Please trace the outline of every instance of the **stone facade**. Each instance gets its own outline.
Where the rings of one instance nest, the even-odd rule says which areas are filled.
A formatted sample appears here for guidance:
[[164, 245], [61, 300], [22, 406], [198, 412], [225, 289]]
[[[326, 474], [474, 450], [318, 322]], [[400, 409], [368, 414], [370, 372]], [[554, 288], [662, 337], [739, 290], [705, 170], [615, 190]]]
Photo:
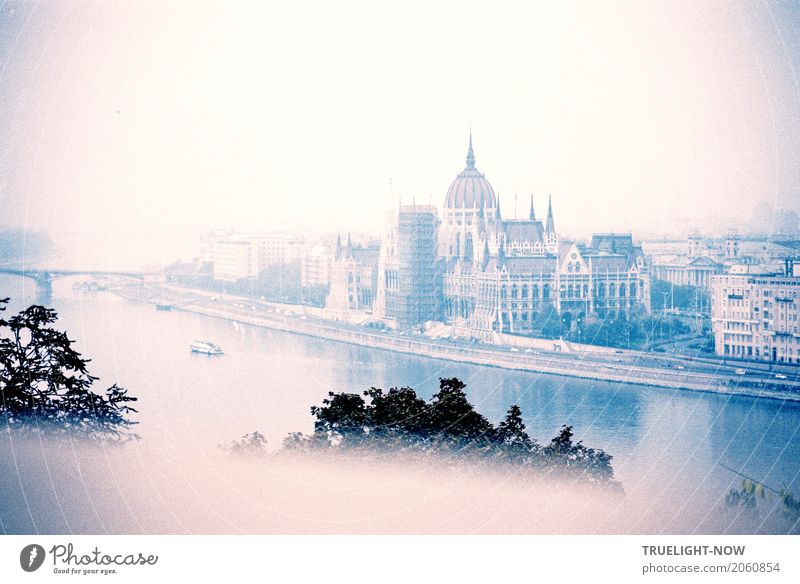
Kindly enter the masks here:
[[326, 301], [325, 310], [330, 317], [346, 320], [354, 313], [372, 313], [377, 289], [379, 247], [371, 245], [365, 246], [354, 246], [348, 236], [347, 244], [343, 246], [340, 238], [337, 242], [335, 255], [330, 265], [330, 288]]
[[763, 274], [729, 274], [712, 277], [712, 321], [715, 343], [715, 351], [717, 355], [735, 358], [769, 361], [781, 363], [800, 363], [800, 270], [792, 260], [786, 260], [783, 273]]
[[444, 263], [444, 320], [479, 336], [496, 332], [533, 333], [535, 320], [544, 311], [569, 312], [576, 317], [593, 313], [623, 312], [628, 313], [638, 308], [649, 313], [650, 280], [647, 261], [640, 247], [634, 244], [630, 235], [600, 234], [594, 236], [590, 245], [560, 241], [555, 228], [552, 199], [548, 200], [547, 216], [544, 223], [536, 217], [532, 197], [529, 215], [525, 220], [503, 220], [499, 202], [489, 182], [476, 168], [471, 136], [466, 167], [454, 180], [446, 195], [439, 241], [440, 256]]

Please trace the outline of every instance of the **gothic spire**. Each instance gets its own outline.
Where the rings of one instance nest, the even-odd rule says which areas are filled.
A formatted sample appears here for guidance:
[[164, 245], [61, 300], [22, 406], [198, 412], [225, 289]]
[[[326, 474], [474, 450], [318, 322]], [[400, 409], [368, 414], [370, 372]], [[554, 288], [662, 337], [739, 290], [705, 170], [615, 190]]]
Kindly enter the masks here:
[[473, 150], [472, 137], [471, 129], [470, 128], [469, 139], [469, 143], [467, 156], [466, 161], [468, 169], [475, 169], [475, 158]]
[[530, 207], [529, 218], [531, 221], [535, 221], [534, 203], [533, 199], [533, 195], [531, 193], [530, 202]]
[[553, 217], [552, 204], [552, 198], [550, 193], [548, 196], [548, 210], [546, 224], [546, 228], [545, 230], [547, 234], [555, 234], [555, 230]]

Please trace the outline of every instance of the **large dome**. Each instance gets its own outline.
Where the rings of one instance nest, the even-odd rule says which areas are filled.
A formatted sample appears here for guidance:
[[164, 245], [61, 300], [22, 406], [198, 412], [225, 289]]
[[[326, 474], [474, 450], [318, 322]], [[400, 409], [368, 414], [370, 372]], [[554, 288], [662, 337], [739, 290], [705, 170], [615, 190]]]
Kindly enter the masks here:
[[480, 208], [487, 209], [496, 207], [496, 196], [488, 180], [476, 169], [471, 134], [467, 157], [467, 166], [456, 178], [450, 186], [448, 190], [445, 202], [445, 208], [458, 209], [475, 209]]

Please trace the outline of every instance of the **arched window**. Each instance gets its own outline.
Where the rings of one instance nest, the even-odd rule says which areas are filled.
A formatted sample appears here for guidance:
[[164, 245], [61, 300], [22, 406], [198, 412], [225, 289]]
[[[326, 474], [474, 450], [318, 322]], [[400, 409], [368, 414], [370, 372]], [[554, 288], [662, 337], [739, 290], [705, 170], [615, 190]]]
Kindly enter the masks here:
[[538, 285], [533, 285], [531, 291], [532, 289], [532, 291], [531, 295], [533, 299], [538, 299], [539, 297], [539, 290]]
[[635, 282], [630, 283], [630, 297], [632, 298], [636, 298], [637, 296], [637, 286]]
[[505, 284], [501, 286], [501, 298], [503, 299], [507, 298], [507, 288]]
[[518, 297], [518, 289], [516, 284], [513, 284], [511, 288], [511, 296], [514, 300], [515, 299]]
[[521, 291], [521, 295], [523, 299], [527, 299], [528, 297], [528, 287], [527, 285], [523, 285]]
[[543, 299], [548, 300], [550, 299], [550, 285], [546, 283], [543, 287]]
[[619, 295], [622, 299], [623, 298], [626, 296], [626, 290], [624, 282], [623, 284], [620, 284], [619, 289]]

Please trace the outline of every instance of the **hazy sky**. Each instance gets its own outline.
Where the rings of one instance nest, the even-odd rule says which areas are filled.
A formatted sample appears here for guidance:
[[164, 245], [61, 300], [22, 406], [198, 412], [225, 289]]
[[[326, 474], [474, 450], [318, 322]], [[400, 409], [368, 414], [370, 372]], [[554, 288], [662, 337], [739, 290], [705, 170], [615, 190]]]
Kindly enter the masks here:
[[691, 227], [721, 228], [744, 221], [758, 203], [800, 209], [800, 3], [726, 2], [387, 2], [50, 2], [0, 3], [0, 224], [47, 229], [87, 258], [120, 257], [141, 261], [189, 255], [200, 230], [217, 227], [382, 231], [386, 210], [399, 198], [440, 205], [450, 182], [464, 166], [469, 127], [473, 130], [477, 165], [500, 194], [505, 217], [513, 215], [515, 192], [524, 216], [532, 192], [541, 212], [552, 190], [557, 226], [566, 235], [582, 236], [594, 231], [660, 232]]

